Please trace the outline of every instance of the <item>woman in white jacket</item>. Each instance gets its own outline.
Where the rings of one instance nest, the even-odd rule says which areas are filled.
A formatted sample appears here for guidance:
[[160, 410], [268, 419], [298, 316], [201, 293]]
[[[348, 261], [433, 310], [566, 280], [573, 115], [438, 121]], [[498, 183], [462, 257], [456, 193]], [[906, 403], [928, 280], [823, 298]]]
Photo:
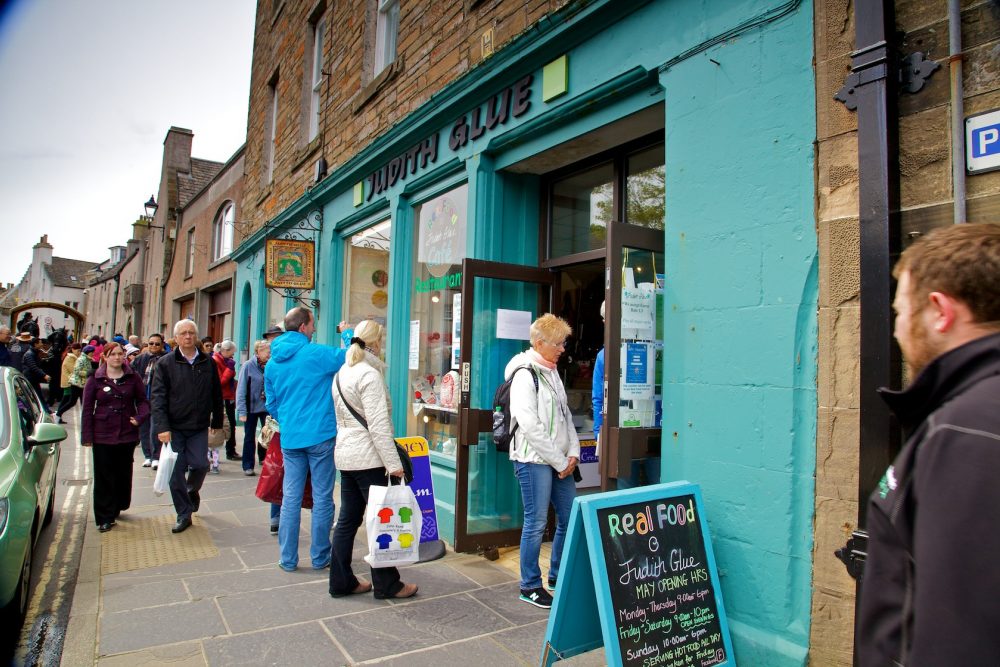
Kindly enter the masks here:
[[[417, 593], [417, 584], [402, 584], [398, 569], [391, 567], [371, 569], [372, 583], [359, 581], [351, 569], [351, 557], [356, 534], [363, 521], [370, 485], [385, 485], [388, 476], [403, 477], [403, 467], [396, 450], [390, 418], [389, 398], [384, 378], [385, 365], [378, 357], [385, 328], [371, 320], [365, 320], [356, 327], [345, 362], [335, 379], [332, 389], [337, 425], [337, 442], [334, 450], [335, 464], [341, 475], [341, 492], [340, 511], [333, 536], [329, 586], [331, 597], [365, 593], [373, 589], [376, 599], [407, 598]], [[345, 401], [367, 422], [367, 428], [353, 416]]]
[[[522, 494], [524, 517], [520, 547], [520, 600], [542, 608], [551, 608], [552, 598], [542, 585], [539, 563], [539, 555], [550, 502], [555, 507], [557, 526], [552, 545], [548, 584], [550, 590], [555, 588], [571, 508], [576, 489], [573, 474], [579, 460], [580, 446], [567, 401], [566, 392], [555, 365], [565, 349], [565, 341], [572, 331], [568, 323], [553, 314], [544, 314], [531, 324], [530, 331], [531, 349], [512, 358], [505, 369], [505, 378], [513, 378], [510, 394], [512, 430], [516, 426], [510, 452]], [[525, 367], [534, 370], [536, 378]]]

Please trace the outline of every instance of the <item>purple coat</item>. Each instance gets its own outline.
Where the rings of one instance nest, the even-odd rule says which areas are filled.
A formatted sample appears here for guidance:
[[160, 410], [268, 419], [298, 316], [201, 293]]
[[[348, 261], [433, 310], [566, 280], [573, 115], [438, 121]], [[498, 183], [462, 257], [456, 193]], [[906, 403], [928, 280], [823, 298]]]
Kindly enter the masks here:
[[139, 424], [143, 423], [150, 415], [150, 407], [142, 380], [127, 364], [123, 365], [124, 374], [118, 381], [108, 378], [106, 365], [102, 365], [87, 381], [83, 395], [83, 419], [81, 433], [81, 443], [97, 444], [136, 444], [139, 440], [139, 429], [129, 421], [133, 416]]

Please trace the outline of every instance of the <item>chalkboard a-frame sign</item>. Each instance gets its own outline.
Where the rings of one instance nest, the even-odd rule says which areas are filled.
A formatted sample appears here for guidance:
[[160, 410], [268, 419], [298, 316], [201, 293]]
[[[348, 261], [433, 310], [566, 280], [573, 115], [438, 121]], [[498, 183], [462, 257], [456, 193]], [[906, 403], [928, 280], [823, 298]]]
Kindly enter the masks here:
[[736, 667], [712, 547], [704, 514], [700, 487], [686, 482], [677, 482], [578, 497], [574, 501], [554, 600], [541, 657], [541, 667], [547, 667], [557, 661], [604, 646], [608, 664], [647, 667], [676, 667], [720, 665]]

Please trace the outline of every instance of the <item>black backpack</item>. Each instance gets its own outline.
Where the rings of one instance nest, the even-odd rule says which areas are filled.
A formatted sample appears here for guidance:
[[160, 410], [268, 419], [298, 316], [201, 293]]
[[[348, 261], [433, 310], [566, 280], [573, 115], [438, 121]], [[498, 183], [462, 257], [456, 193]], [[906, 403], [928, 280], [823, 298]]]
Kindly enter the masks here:
[[537, 393], [539, 387], [538, 376], [533, 367], [524, 365], [515, 368], [510, 377], [498, 387], [495, 393], [493, 403], [494, 408], [493, 417], [493, 441], [498, 452], [508, 452], [515, 433], [519, 425], [515, 424], [511, 429], [510, 390], [516, 372], [522, 369], [526, 369], [531, 373]]

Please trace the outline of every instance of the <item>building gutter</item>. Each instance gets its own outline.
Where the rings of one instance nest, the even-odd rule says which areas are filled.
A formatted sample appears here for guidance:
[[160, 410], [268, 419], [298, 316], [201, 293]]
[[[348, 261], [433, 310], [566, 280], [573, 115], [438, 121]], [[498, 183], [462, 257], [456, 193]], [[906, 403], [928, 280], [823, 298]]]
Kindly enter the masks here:
[[879, 387], [897, 387], [901, 376], [899, 351], [894, 342], [892, 306], [893, 282], [891, 270], [900, 248], [899, 201], [898, 124], [899, 65], [896, 54], [894, 8], [893, 0], [859, 0], [855, 3], [856, 49], [852, 54], [852, 73], [842, 91], [856, 107], [858, 132], [860, 265], [860, 426], [858, 480], [858, 527], [845, 547], [836, 553], [859, 583], [867, 550], [867, 533], [861, 528], [865, 525], [868, 499], [900, 447], [900, 430], [888, 407], [876, 393]]
[[954, 224], [967, 222], [966, 203], [964, 104], [964, 93], [962, 80], [963, 70], [963, 60], [961, 36], [961, 17], [960, 0], [948, 0], [949, 49], [951, 116], [952, 168], [954, 207]]

